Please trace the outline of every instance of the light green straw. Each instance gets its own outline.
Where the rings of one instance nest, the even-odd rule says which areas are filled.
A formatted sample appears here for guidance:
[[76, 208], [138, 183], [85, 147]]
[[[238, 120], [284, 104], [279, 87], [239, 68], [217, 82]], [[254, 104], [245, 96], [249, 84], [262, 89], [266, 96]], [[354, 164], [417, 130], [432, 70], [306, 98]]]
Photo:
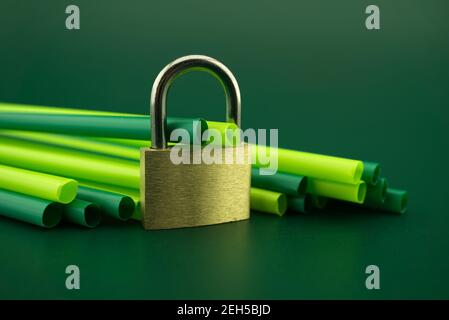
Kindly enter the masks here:
[[[140, 152], [138, 148], [109, 142], [103, 141], [99, 139], [94, 139], [86, 137], [82, 137], [56, 134], [26, 131], [10, 130], [0, 130], [0, 137], [5, 137], [27, 141], [35, 143], [61, 147], [105, 155], [115, 157], [139, 161], [140, 159]], [[145, 141], [145, 146], [149, 146], [149, 143]], [[142, 141], [140, 140], [127, 140], [130, 141]]]
[[22, 194], [0, 189], [0, 215], [1, 215], [46, 228], [53, 228], [59, 223], [62, 217], [63, 209], [63, 205], [55, 202], [29, 196]]
[[[351, 188], [348, 188], [340, 186], [336, 187], [331, 185], [326, 187], [321, 183], [318, 188], [313, 188], [318, 195], [322, 191], [328, 197], [350, 201], [359, 202], [363, 195], [364, 184], [360, 182], [360, 178], [363, 172], [363, 163], [360, 161], [315, 154], [285, 149], [274, 149], [273, 153], [277, 151], [279, 158], [279, 170], [288, 172], [293, 174], [313, 177], [319, 180], [328, 180], [355, 185]], [[81, 114], [108, 115], [137, 116], [130, 114], [121, 114], [117, 113], [86, 110], [13, 105], [9, 104], [0, 104], [0, 113], [2, 109], [11, 112], [27, 112]], [[102, 151], [106, 154], [138, 160], [138, 153], [133, 153], [128, 149], [122, 153], [120, 150], [111, 151], [115, 147], [106, 145]], [[137, 184], [134, 182], [129, 184], [119, 182], [109, 178], [109, 182], [99, 181], [102, 183], [123, 185], [129, 188], [136, 188]], [[102, 142], [112, 141], [114, 143], [119, 143], [123, 146], [130, 145], [129, 141], [121, 139], [106, 139]], [[92, 152], [95, 146], [81, 143], [74, 147]], [[253, 146], [253, 155], [262, 152], [267, 152], [267, 148], [263, 146]], [[132, 146], [137, 148], [150, 144], [146, 141], [135, 141]], [[212, 122], [208, 122], [209, 128], [221, 128], [220, 123]], [[255, 167], [264, 166], [259, 156]]]
[[145, 115], [132, 114], [93, 110], [72, 108], [65, 108], [49, 106], [41, 106], [22, 104], [9, 103], [5, 102], [0, 102], [0, 112], [12, 112], [35, 113], [42, 113], [65, 114], [75, 114], [98, 115], [105, 115], [128, 116], [140, 116], [144, 117]]
[[61, 148], [43, 145], [39, 145], [17, 139], [0, 137], [0, 163], [8, 165], [12, 165], [26, 169], [83, 180], [94, 180], [102, 183], [134, 188], [140, 186], [140, 171], [138, 163], [126, 160], [109, 158], [107, 157]]
[[252, 155], [256, 162], [255, 167], [265, 167], [265, 154], [268, 160], [270, 155], [275, 158], [277, 152], [278, 162], [278, 169], [279, 171], [302, 176], [350, 184], [358, 184], [363, 172], [363, 162], [361, 161], [335, 157], [298, 151], [293, 150], [272, 148], [260, 145], [252, 145]]
[[322, 180], [313, 178], [309, 178], [307, 188], [307, 192], [316, 195], [336, 199], [358, 203], [363, 203], [365, 198], [366, 192], [366, 186], [365, 182], [361, 181], [355, 184], [347, 184], [330, 181]]
[[0, 165], [0, 187], [3, 189], [24, 194], [35, 197], [66, 204], [74, 200], [77, 194], [78, 183], [74, 180], [46, 174], [41, 173], [4, 165]]
[[[279, 159], [279, 171], [303, 176], [319, 178], [338, 182], [355, 184], [359, 181], [364, 170], [363, 162], [355, 160], [316, 154], [298, 151], [283, 149], [274, 149], [273, 154], [277, 151]], [[0, 103], [0, 112], [47, 113], [61, 113], [75, 115], [80, 115], [84, 114], [89, 115], [109, 116], [142, 117], [142, 115], [97, 111], [77, 109], [55, 108], [24, 105], [19, 105], [4, 103]], [[253, 145], [253, 157], [257, 160], [256, 167], [265, 167], [264, 158], [256, 155], [259, 154], [266, 154], [268, 150], [265, 146], [257, 146]], [[209, 128], [213, 128], [223, 132], [225, 124], [218, 122], [207, 122]]]
[[277, 192], [256, 188], [252, 188], [250, 193], [251, 197], [250, 199], [251, 209], [262, 212], [274, 214], [279, 216], [283, 216], [287, 208], [287, 198], [284, 194]]
[[[6, 164], [19, 166], [23, 168], [59, 175], [66, 176], [81, 180], [94, 181], [102, 184], [119, 186], [132, 189], [138, 189], [140, 186], [140, 170], [138, 162], [111, 158], [58, 147], [48, 146], [29, 142], [18, 139], [13, 139], [4, 137], [0, 137], [0, 161]], [[345, 184], [317, 179], [309, 179], [318, 181], [311, 186], [309, 180], [308, 192], [314, 194], [326, 197], [361, 203], [365, 197], [366, 185], [361, 182], [354, 184]]]
[[[140, 161], [140, 148], [150, 147], [152, 142], [148, 140], [121, 139], [94, 137], [84, 137], [50, 133], [29, 131], [11, 130], [0, 129], [0, 136], [9, 138], [20, 139], [26, 141], [54, 146], [63, 147], [76, 150], [89, 152], [109, 156], [132, 160], [136, 161]], [[224, 125], [216, 127], [225, 130], [231, 130], [236, 124], [226, 123], [217, 123]], [[168, 145], [171, 146], [175, 144], [169, 142]], [[224, 132], [222, 136], [226, 136]], [[228, 143], [227, 140], [223, 143]]]
[[[124, 139], [104, 138], [95, 138], [95, 140], [116, 145], [124, 146], [128, 147], [132, 147], [139, 150], [142, 148], [150, 147], [151, 145], [151, 141], [147, 140], [138, 140]], [[170, 143], [167, 144], [170, 146]]]

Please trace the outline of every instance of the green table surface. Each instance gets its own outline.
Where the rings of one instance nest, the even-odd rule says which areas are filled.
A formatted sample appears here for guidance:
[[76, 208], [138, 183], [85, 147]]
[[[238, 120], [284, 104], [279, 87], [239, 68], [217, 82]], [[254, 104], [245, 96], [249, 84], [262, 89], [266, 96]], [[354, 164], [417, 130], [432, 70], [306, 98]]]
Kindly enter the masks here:
[[[391, 186], [409, 190], [409, 211], [403, 216], [343, 208], [307, 215], [288, 213], [283, 218], [255, 213], [249, 221], [199, 228], [152, 232], [144, 231], [138, 222], [119, 223], [107, 222], [92, 231], [65, 224], [55, 230], [46, 230], [4, 218], [0, 218], [0, 298], [338, 298], [380, 299], [385, 298], [449, 298], [449, 170], [449, 30], [447, 22], [448, 2], [435, 0], [423, 2], [418, 0], [374, 1], [381, 8], [381, 31], [366, 31], [364, 10], [372, 1], [226, 1], [135, 1], [132, 5], [125, 1], [77, 1], [81, 11], [81, 30], [65, 30], [65, 3], [52, 1], [21, 1], [3, 0], [0, 4], [0, 101], [143, 113], [148, 112], [150, 87], [159, 70], [176, 57], [194, 53], [210, 55], [224, 62], [235, 73], [242, 91], [243, 124], [245, 128], [279, 128], [281, 147], [380, 162]], [[214, 120], [225, 119], [224, 99], [219, 85], [208, 75], [193, 72], [177, 80], [170, 94], [168, 115], [182, 117], [200, 116]], [[65, 289], [65, 267], [72, 264], [79, 266], [81, 273], [81, 290]], [[365, 268], [372, 263], [380, 267], [380, 290], [367, 290]]]

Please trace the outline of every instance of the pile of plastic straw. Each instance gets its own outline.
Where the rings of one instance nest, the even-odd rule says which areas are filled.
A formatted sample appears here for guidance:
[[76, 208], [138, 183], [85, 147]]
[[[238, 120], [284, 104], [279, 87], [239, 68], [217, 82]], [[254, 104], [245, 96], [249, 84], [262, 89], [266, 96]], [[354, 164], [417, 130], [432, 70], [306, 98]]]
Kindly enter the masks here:
[[[16, 219], [49, 228], [57, 225], [61, 220], [92, 228], [100, 224], [102, 215], [123, 221], [131, 218], [140, 220], [140, 148], [149, 146], [150, 121], [147, 116], [71, 109], [19, 105], [0, 103], [0, 215]], [[285, 149], [273, 150], [267, 147], [252, 145], [253, 156], [257, 160], [252, 169], [251, 209], [281, 216], [287, 211], [295, 211], [303, 213], [325, 208], [329, 200], [351, 203], [355, 206], [401, 214], [405, 212], [407, 205], [407, 192], [389, 187], [378, 163], [354, 160]], [[185, 128], [191, 131], [213, 128], [220, 130], [226, 130], [231, 125], [197, 119], [171, 118], [168, 123], [168, 129]], [[256, 156], [261, 152], [269, 153], [276, 151], [278, 158], [278, 172], [273, 175], [262, 175], [259, 170], [262, 166]], [[200, 126], [191, 126], [199, 120]], [[148, 141], [142, 139], [148, 136]]]

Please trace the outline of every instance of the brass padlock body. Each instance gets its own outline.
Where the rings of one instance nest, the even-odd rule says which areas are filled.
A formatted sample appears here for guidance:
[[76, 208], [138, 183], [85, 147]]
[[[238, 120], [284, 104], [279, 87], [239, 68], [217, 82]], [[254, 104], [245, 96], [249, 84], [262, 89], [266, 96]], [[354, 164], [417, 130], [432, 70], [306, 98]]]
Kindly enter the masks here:
[[[171, 148], [165, 149], [157, 149], [147, 148], [141, 149], [141, 206], [144, 213], [143, 220], [144, 229], [166, 229], [209, 225], [249, 219], [250, 213], [250, 181], [251, 170], [250, 151], [247, 144], [242, 144], [236, 147], [222, 147], [222, 159], [233, 159], [235, 163], [209, 164], [174, 164], [170, 158]], [[199, 156], [194, 153], [200, 151], [192, 151], [191, 157]], [[243, 162], [235, 161], [243, 158]]]

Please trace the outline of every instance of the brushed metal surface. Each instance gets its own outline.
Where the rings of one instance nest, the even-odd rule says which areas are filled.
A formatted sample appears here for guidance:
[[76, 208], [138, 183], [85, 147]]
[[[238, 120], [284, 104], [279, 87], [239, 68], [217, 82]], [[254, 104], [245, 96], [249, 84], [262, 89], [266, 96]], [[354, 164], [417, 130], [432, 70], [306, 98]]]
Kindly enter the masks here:
[[[242, 165], [237, 163], [229, 164], [173, 164], [170, 159], [170, 149], [159, 149], [145, 148], [141, 149], [141, 192], [143, 219], [143, 225], [145, 229], [166, 229], [209, 225], [249, 219], [250, 213], [250, 179], [251, 169], [249, 148], [246, 144], [233, 148], [222, 148], [222, 157], [231, 156], [235, 157], [243, 155], [245, 161]], [[191, 156], [195, 156], [193, 151]]]

